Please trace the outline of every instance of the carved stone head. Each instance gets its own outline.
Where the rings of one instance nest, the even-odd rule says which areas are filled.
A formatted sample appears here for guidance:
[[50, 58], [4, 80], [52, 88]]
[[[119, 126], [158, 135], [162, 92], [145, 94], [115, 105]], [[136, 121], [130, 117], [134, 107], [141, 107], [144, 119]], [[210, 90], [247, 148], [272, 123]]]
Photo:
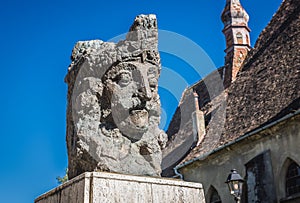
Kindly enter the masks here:
[[[160, 105], [157, 91], [158, 89], [158, 85], [159, 67], [150, 63], [130, 62], [122, 62], [113, 67], [105, 74], [104, 80], [104, 95], [108, 100], [107, 112], [109, 112], [113, 120], [109, 120], [119, 128], [121, 133], [134, 142], [140, 140], [145, 133], [149, 128], [150, 125], [158, 125], [160, 113]], [[110, 119], [106, 119], [104, 114], [101, 120], [106, 122]]]
[[162, 150], [166, 142], [166, 134], [158, 128], [160, 117], [160, 102], [158, 94], [158, 80], [160, 72], [160, 60], [157, 48], [157, 32], [156, 19], [154, 15], [140, 15], [136, 19], [127, 36], [126, 40], [122, 41], [117, 44], [111, 43], [105, 43], [99, 40], [83, 42], [78, 42], [73, 50], [72, 60], [66, 80], [68, 88], [67, 140], [69, 163], [69, 177], [72, 178], [86, 171], [109, 171], [130, 174], [159, 176], [161, 172]]

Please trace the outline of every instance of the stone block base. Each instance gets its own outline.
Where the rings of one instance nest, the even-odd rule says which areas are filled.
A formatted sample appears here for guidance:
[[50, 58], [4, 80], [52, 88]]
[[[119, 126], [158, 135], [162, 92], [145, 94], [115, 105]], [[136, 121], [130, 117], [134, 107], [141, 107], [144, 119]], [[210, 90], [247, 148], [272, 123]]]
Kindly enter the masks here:
[[44, 194], [39, 197], [35, 200], [35, 203], [149, 203], [205, 203], [204, 194], [202, 184], [189, 182], [173, 179], [138, 176], [99, 172], [87, 172]]

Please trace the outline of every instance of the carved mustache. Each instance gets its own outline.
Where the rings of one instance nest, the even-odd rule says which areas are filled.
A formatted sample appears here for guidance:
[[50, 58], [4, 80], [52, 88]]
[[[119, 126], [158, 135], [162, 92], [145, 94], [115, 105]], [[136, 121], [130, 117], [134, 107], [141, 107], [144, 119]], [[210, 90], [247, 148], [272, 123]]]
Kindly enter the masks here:
[[148, 101], [141, 101], [141, 99], [139, 97], [135, 96], [134, 97], [133, 96], [131, 100], [132, 102], [132, 107], [129, 109], [130, 111], [135, 110], [145, 110], [149, 111], [151, 108], [150, 102]]
[[138, 97], [133, 97], [132, 100], [132, 108], [138, 107], [141, 106], [142, 102]]

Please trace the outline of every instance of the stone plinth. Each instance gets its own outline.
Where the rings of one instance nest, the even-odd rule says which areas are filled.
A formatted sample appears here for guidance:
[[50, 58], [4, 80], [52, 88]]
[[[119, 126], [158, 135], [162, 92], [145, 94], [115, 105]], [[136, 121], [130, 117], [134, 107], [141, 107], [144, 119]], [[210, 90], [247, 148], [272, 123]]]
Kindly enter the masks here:
[[187, 182], [179, 180], [170, 179], [128, 175], [99, 172], [87, 172], [48, 192], [42, 195], [35, 200], [35, 203], [94, 203], [142, 203], [146, 202], [153, 203], [171, 203], [169, 202], [178, 203], [205, 203], [204, 193], [203, 191], [202, 184], [198, 183]]

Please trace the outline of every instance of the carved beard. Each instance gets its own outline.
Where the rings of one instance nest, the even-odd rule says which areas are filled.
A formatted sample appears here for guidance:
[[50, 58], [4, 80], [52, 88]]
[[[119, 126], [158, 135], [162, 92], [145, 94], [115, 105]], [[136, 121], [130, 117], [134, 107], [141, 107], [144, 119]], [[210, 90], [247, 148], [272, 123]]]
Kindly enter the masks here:
[[136, 64], [134, 61], [129, 63], [122, 63], [111, 69], [104, 78], [106, 85], [106, 90], [110, 105], [112, 121], [126, 137], [133, 141], [140, 140], [145, 132], [148, 130], [149, 124], [154, 111], [152, 111], [155, 102], [153, 97], [157, 94], [157, 77], [158, 72], [156, 67], [147, 65]]
[[148, 110], [147, 112], [144, 108], [143, 110], [131, 110], [130, 113], [130, 117], [131, 123], [133, 123], [136, 127], [140, 128], [144, 128], [148, 125], [149, 121], [148, 114]]
[[147, 110], [146, 109], [145, 105], [141, 104], [137, 105], [134, 105], [134, 102], [138, 100], [137, 98], [128, 99], [126, 98], [118, 98], [117, 96], [113, 96], [112, 99], [112, 116], [115, 123], [122, 133], [123, 134], [131, 140], [134, 141], [140, 140], [143, 134], [148, 130], [149, 120], [149, 114]]

